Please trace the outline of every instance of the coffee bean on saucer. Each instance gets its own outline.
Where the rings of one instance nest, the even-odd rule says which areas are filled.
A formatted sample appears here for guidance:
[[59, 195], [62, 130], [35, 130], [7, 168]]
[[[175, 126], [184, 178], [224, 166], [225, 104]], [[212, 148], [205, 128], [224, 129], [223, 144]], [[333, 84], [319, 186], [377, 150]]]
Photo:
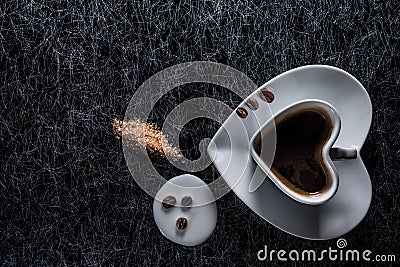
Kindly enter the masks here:
[[259, 107], [259, 105], [256, 99], [252, 98], [251, 98], [247, 100], [246, 103], [248, 107], [252, 110], [257, 110]]
[[182, 206], [187, 207], [191, 205], [192, 203], [192, 198], [189, 196], [184, 196], [181, 201]]
[[237, 108], [236, 112], [240, 118], [246, 118], [248, 114], [247, 110], [245, 108], [241, 107], [240, 107], [238, 108]]
[[260, 95], [261, 99], [262, 99], [267, 102], [270, 103], [274, 100], [274, 94], [270, 91], [263, 89], [265, 90], [261, 90], [261, 94]]
[[173, 196], [168, 196], [163, 199], [162, 204], [165, 209], [168, 209], [172, 207], [176, 204], [176, 198]]
[[176, 225], [177, 229], [182, 230], [186, 228], [187, 224], [187, 219], [183, 217], [181, 217], [176, 221]]

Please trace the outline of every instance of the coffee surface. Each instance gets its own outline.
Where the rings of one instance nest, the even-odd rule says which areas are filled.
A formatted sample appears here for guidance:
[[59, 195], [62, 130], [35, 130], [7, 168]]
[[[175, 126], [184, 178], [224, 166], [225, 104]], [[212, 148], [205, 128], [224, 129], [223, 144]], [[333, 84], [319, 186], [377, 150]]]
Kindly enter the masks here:
[[[271, 168], [275, 175], [283, 182], [292, 189], [302, 194], [313, 195], [320, 193], [328, 183], [328, 176], [322, 160], [322, 149], [329, 138], [332, 126], [328, 118], [324, 115], [324, 111], [314, 110], [301, 110], [284, 118], [280, 121], [276, 123], [276, 147], [275, 156]], [[256, 151], [260, 156], [261, 146], [261, 139], [268, 138], [268, 131], [259, 141], [256, 145]]]

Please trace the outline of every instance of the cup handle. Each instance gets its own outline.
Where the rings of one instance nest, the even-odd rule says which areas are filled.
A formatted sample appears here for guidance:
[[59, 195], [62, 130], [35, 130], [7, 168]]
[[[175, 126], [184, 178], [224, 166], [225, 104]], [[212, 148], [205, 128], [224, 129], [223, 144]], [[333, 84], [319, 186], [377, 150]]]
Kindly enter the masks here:
[[356, 159], [357, 157], [357, 149], [353, 148], [342, 148], [334, 147], [330, 149], [329, 154], [332, 160], [351, 159]]

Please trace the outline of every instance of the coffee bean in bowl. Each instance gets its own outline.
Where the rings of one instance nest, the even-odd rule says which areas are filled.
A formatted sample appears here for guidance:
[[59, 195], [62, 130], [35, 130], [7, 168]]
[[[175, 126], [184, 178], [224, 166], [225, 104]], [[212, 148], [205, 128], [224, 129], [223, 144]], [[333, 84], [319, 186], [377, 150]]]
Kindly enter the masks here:
[[168, 196], [163, 199], [162, 204], [163, 208], [168, 209], [169, 209], [175, 205], [176, 203], [176, 198], [173, 196]]
[[183, 217], [180, 217], [176, 222], [176, 226], [178, 230], [182, 230], [186, 228], [187, 224], [187, 219]]

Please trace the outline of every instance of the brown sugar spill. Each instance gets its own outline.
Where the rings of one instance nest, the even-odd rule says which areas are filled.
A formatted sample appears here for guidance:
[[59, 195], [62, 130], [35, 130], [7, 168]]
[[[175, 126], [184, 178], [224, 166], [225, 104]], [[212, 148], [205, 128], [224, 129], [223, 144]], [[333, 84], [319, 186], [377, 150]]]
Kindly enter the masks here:
[[122, 121], [114, 118], [112, 122], [113, 126], [113, 130], [115, 135], [118, 139], [122, 137], [123, 134], [127, 141], [128, 139], [128, 145], [134, 148], [147, 148], [150, 153], [155, 154], [159, 156], [167, 156], [174, 160], [179, 160], [183, 158], [183, 157], [179, 150], [168, 142], [166, 135], [158, 129], [158, 128], [155, 124], [149, 123], [144, 122], [138, 119], [131, 120], [127, 122]]

